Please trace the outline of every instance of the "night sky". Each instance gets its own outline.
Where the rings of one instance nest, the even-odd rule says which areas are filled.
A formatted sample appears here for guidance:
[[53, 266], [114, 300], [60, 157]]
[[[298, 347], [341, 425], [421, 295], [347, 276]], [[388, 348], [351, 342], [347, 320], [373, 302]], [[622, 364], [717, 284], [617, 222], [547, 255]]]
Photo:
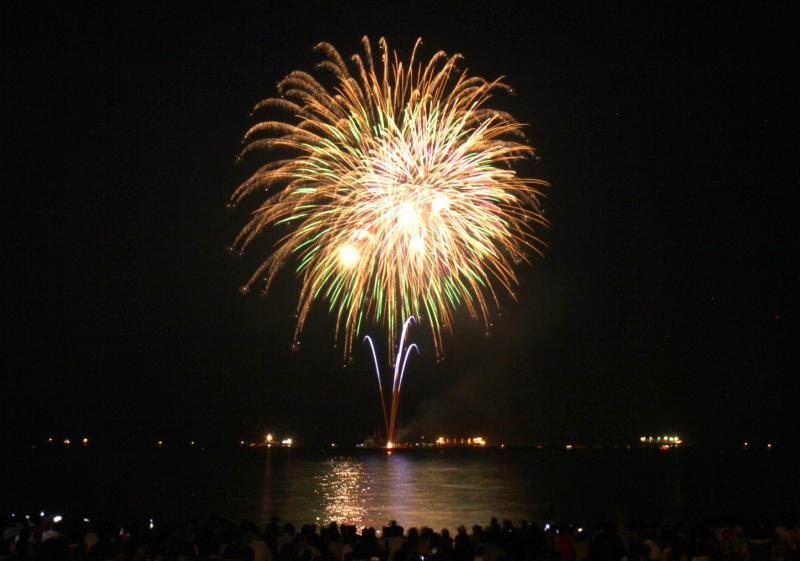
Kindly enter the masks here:
[[424, 330], [416, 332], [424, 348], [405, 381], [399, 425], [414, 434], [476, 434], [511, 443], [629, 441], [643, 434], [681, 434], [690, 443], [797, 440], [797, 312], [797, 103], [797, 12], [755, 2], [713, 11], [656, 2], [608, 10], [502, 7], [499, 3], [361, 4], [303, 2], [169, 13], [121, 8], [103, 12], [25, 12], [3, 7], [4, 208], [3, 373], [2, 411], [5, 440], [22, 443], [87, 434], [97, 442], [197, 441], [223, 444], [274, 432], [294, 435], [300, 442], [356, 442], [382, 426], [367, 349], [357, 346], [352, 364], [342, 369], [342, 350], [334, 347], [333, 322], [322, 304], [311, 314], [299, 352], [290, 350], [298, 283], [287, 269], [267, 298], [237, 292], [264, 255], [255, 250], [236, 258], [225, 252], [247, 215], [224, 208], [231, 191], [255, 168], [233, 163], [253, 104], [274, 93], [276, 82], [292, 69], [310, 69], [319, 59], [311, 47], [324, 39], [350, 55], [365, 33], [375, 41], [382, 35], [406, 57], [418, 35], [428, 57], [438, 49], [463, 53], [470, 71], [486, 77], [505, 76], [518, 95], [497, 97], [494, 104], [530, 125], [527, 132], [541, 159], [518, 169], [551, 182], [544, 208], [551, 223], [545, 256], [521, 268], [517, 303], [507, 297], [489, 335], [462, 313], [445, 345], [446, 360], [437, 365]]

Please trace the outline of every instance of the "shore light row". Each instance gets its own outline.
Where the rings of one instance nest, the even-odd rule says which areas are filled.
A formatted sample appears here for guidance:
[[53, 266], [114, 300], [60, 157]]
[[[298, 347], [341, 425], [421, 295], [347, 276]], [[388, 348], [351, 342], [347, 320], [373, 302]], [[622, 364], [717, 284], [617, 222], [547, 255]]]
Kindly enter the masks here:
[[294, 442], [292, 437], [287, 437], [280, 440], [271, 433], [267, 433], [262, 442], [249, 442], [242, 440], [239, 442], [240, 446], [252, 448], [259, 447], [270, 447], [274, 446], [293, 447]]
[[640, 443], [650, 443], [678, 445], [682, 444], [683, 440], [677, 436], [640, 436]]
[[[70, 446], [72, 443], [72, 439], [68, 438], [65, 438], [59, 442], [65, 446]], [[89, 437], [84, 437], [78, 442], [83, 446], [87, 446], [89, 443]], [[56, 443], [56, 439], [53, 437], [47, 437], [47, 444], [51, 444], [51, 445]]]
[[449, 445], [487, 446], [487, 441], [483, 437], [479, 436], [463, 438], [453, 438], [440, 436], [436, 439], [435, 443], [440, 446]]

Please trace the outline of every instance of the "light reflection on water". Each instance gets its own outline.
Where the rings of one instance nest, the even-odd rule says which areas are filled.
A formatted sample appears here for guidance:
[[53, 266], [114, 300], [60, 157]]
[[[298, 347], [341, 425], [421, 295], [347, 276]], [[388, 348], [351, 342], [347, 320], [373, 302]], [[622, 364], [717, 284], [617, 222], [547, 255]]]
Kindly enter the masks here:
[[484, 524], [494, 515], [520, 520], [536, 514], [536, 506], [526, 488], [524, 470], [507, 462], [496, 463], [483, 461], [479, 458], [461, 458], [456, 462], [438, 455], [414, 456], [401, 453], [390, 455], [378, 453], [349, 456], [336, 456], [314, 461], [294, 458], [281, 458], [280, 469], [276, 469], [268, 452], [262, 496], [261, 523], [274, 514], [285, 520], [326, 524], [332, 521], [354, 525], [380, 527], [390, 519], [395, 519], [402, 524], [411, 525], [454, 528], [461, 524]]
[[322, 507], [315, 519], [320, 522], [335, 521], [341, 523], [353, 524], [360, 527], [364, 525], [368, 514], [368, 509], [372, 492], [370, 475], [364, 464], [347, 457], [343, 458], [331, 458], [323, 463], [321, 472], [315, 476], [315, 492], [320, 498]]

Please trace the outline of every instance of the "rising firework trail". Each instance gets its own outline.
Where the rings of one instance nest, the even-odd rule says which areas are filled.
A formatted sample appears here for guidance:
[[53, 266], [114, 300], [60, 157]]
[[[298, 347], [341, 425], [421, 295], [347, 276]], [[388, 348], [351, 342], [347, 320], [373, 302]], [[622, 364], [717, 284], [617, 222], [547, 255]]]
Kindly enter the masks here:
[[369, 344], [373, 357], [385, 427], [387, 441], [386, 445], [388, 449], [393, 447], [395, 429], [401, 389], [408, 358], [412, 350], [419, 352], [418, 346], [414, 342], [406, 347], [405, 342], [408, 329], [416, 320], [411, 316], [404, 322], [401, 332], [397, 354], [394, 361], [394, 369], [392, 383], [391, 403], [388, 417], [378, 358], [374, 344], [370, 336], [365, 336], [363, 340]]
[[241, 253], [253, 240], [277, 228], [274, 248], [243, 287], [243, 292], [259, 284], [267, 290], [280, 270], [290, 262], [301, 281], [294, 340], [298, 338], [314, 302], [322, 300], [336, 317], [336, 334], [348, 355], [365, 322], [387, 327], [390, 344], [403, 317], [414, 316], [429, 326], [437, 356], [442, 352], [442, 330], [452, 330], [455, 310], [462, 308], [489, 328], [491, 314], [499, 305], [499, 291], [512, 295], [518, 282], [514, 266], [543, 248], [535, 230], [546, 225], [539, 203], [544, 180], [520, 177], [511, 166], [535, 153], [522, 132], [523, 125], [507, 113], [487, 106], [495, 93], [513, 91], [500, 79], [490, 81], [458, 68], [464, 57], [439, 51], [424, 63], [416, 57], [421, 41], [417, 41], [406, 63], [381, 38], [379, 57], [373, 57], [372, 45], [366, 37], [362, 39], [363, 54], [353, 54], [347, 62], [330, 43], [315, 46], [325, 57], [316, 67], [327, 75], [319, 78], [304, 71], [293, 71], [277, 84], [279, 96], [264, 99], [253, 109], [259, 120], [245, 133], [240, 160], [274, 149], [280, 155], [264, 163], [231, 196], [232, 207], [251, 196], [258, 204], [231, 247]]

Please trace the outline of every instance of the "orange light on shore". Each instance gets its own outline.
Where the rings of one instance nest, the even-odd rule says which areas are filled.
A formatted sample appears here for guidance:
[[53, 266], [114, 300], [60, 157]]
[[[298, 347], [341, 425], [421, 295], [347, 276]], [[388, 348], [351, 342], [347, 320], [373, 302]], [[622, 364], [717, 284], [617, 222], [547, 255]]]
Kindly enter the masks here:
[[677, 446], [683, 444], [682, 438], [678, 436], [673, 435], [671, 436], [641, 436], [639, 439], [641, 443], [648, 444], [655, 443], [660, 446], [660, 445], [665, 444], [669, 447], [670, 446]]
[[448, 437], [440, 436], [435, 439], [435, 444], [439, 446], [449, 445], [458, 446], [483, 447], [488, 445], [488, 441], [483, 437], [479, 436], [467, 437]]
[[390, 450], [394, 448], [394, 443], [391, 441], [387, 441], [386, 448]]

